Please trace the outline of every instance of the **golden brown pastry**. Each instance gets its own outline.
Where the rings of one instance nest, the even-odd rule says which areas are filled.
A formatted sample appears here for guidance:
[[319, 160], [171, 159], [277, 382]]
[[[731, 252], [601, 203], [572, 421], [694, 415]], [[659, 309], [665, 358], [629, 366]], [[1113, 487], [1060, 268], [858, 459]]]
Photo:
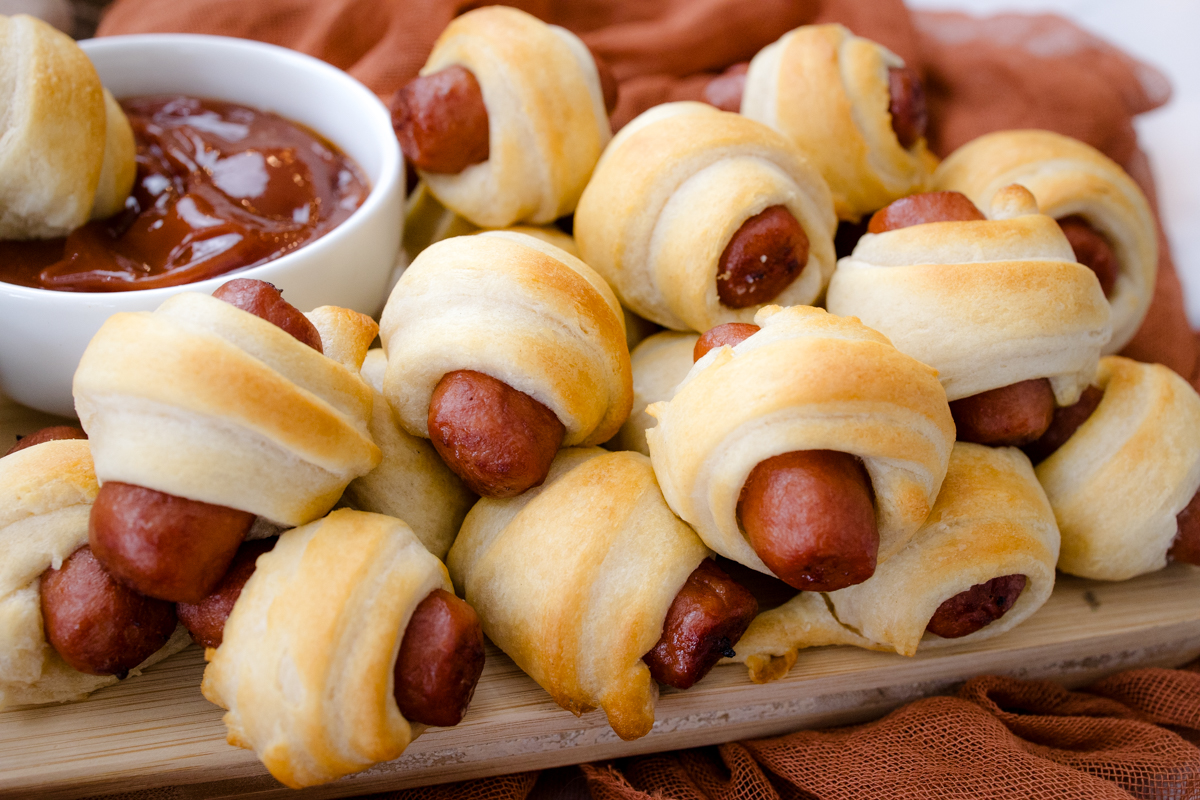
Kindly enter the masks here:
[[1062, 537], [1062, 550], [1057, 566], [1064, 572], [1088, 578], [1120, 581], [1164, 567], [1180, 526], [1177, 516], [1194, 498], [1200, 485], [1200, 397], [1186, 381], [1162, 365], [1141, 363], [1112, 355], [1101, 360], [1095, 383], [1103, 395], [1095, 409], [1067, 440], [1035, 468], [1054, 511]]
[[89, 344], [74, 378], [75, 407], [90, 438], [98, 478], [248, 512], [284, 526], [300, 525], [322, 516], [335, 504], [350, 481], [371, 471], [380, 461], [380, 450], [370, 439], [371, 389], [357, 374], [375, 331], [375, 323], [364, 315], [330, 306], [309, 314], [322, 339], [324, 355], [268, 321], [208, 295], [185, 292], [171, 297], [154, 312], [118, 313], [109, 319]]
[[229, 711], [224, 716], [230, 744], [254, 750], [273, 776], [291, 788], [325, 783], [399, 756], [424, 727], [410, 723], [400, 712], [393, 696], [393, 667], [406, 628], [418, 605], [435, 589], [452, 590], [445, 568], [422, 544], [404, 522], [386, 516], [341, 509], [324, 518], [282, 534], [274, 548], [260, 558], [226, 622], [221, 646], [205, 652], [209, 662], [201, 687], [206, 698]]
[[386, 359], [381, 348], [368, 353], [361, 370], [362, 376], [372, 388], [374, 398], [370, 428], [371, 437], [382, 451], [382, 460], [374, 470], [350, 483], [342, 499], [358, 509], [404, 519], [421, 542], [439, 559], [444, 559], [468, 511], [476, 498], [446, 466], [428, 440], [407, 433], [399, 423], [382, 393]]
[[632, 452], [611, 453], [597, 448], [571, 448], [560, 451], [544, 485], [509, 500], [481, 500], [469, 514], [446, 562], [456, 585], [481, 616], [485, 633], [564, 708], [578, 715], [598, 707], [603, 709], [614, 731], [625, 740], [643, 737], [653, 725], [658, 688], [643, 657], [659, 641], [671, 603], [691, 574], [710, 553], [692, 530], [674, 515], [663, 500], [647, 457]]
[[[67, 558], [87, 544], [89, 511], [98, 489], [86, 440], [47, 441], [0, 458], [0, 587], [0, 708], [81, 700], [95, 690], [118, 682], [119, 676], [86, 674], [71, 667], [47, 641], [42, 612], [41, 580], [48, 569], [59, 569]], [[191, 641], [184, 628], [178, 626], [165, 645], [128, 674], [135, 675], [142, 669], [186, 647]]]
[[[783, 605], [760, 614], [739, 643], [737, 661], [745, 662], [755, 683], [777, 679], [788, 672], [801, 649], [833, 644], [846, 644], [910, 656], [919, 649], [974, 642], [993, 637], [1016, 626], [1044, 604], [1053, 589], [1059, 537], [1052, 510], [1026, 456], [1014, 448], [994, 448], [956, 442], [940, 494], [929, 518], [912, 539], [866, 582], [830, 593], [802, 593]], [[944, 638], [928, 630], [937, 618], [945, 625], [960, 625], [956, 638]], [[962, 594], [980, 591], [985, 586], [982, 598]], [[1004, 594], [997, 604], [992, 592]], [[1012, 576], [1025, 576], [1013, 585]]]
[[103, 88], [90, 60], [70, 38], [37, 18], [21, 15], [0, 18], [0, 88], [5, 113], [0, 118], [0, 239], [54, 238], [65, 235], [94, 217], [108, 216], [120, 210], [132, 187], [136, 169], [133, 133], [120, 107]]
[[885, 334], [899, 350], [936, 369], [950, 401], [1034, 379], [1048, 379], [1058, 406], [1074, 403], [1093, 377], [1100, 352], [1110, 336], [1109, 308], [1093, 272], [1075, 261], [1070, 245], [1053, 219], [1039, 213], [1033, 195], [1016, 185], [994, 195], [988, 220], [934, 222], [863, 236], [851, 256], [840, 260], [829, 289], [826, 306], [832, 313], [857, 317], [866, 325]]
[[924, 190], [929, 180], [930, 156], [924, 136], [918, 134], [912, 142], [902, 143], [894, 126], [890, 87], [890, 70], [905, 67], [903, 60], [879, 44], [857, 36], [839, 24], [800, 26], [759, 52], [750, 63], [741, 104], [741, 114], [775, 128], [795, 144], [809, 157], [829, 185], [838, 219], [855, 221], [905, 195]]
[[1098, 271], [1112, 310], [1112, 337], [1102, 351], [1106, 354], [1118, 352], [1128, 343], [1144, 320], [1153, 296], [1158, 264], [1158, 249], [1155, 223], [1148, 202], [1136, 183], [1114, 162], [1085, 143], [1045, 130], [1014, 130], [986, 134], [961, 147], [943, 162], [934, 175], [935, 189], [963, 192], [982, 209], [990, 206], [995, 193], [1013, 183], [1022, 184], [1035, 196], [1040, 212], [1058, 220], [1072, 239], [1077, 258]]
[[477, 81], [486, 107], [489, 132], [488, 159], [451, 175], [420, 171], [421, 179], [441, 203], [480, 227], [505, 227], [519, 222], [548, 223], [573, 211], [611, 132], [599, 76], [592, 54], [578, 37], [561, 27], [545, 24], [529, 14], [513, 8], [494, 6], [472, 10], [456, 18], [442, 33], [420, 74], [428, 75], [453, 65], [467, 68]]
[[681, 102], [656, 106], [626, 125], [609, 144], [575, 214], [574, 233], [582, 258], [612, 285], [622, 303], [636, 314], [673, 330], [704, 331], [723, 322], [749, 321], [765, 303], [791, 305], [816, 303], [834, 267], [833, 236], [836, 222], [827, 186], [805, 155], [781, 135], [752, 120], [699, 103]]
[[882, 335], [851, 319], [806, 306], [785, 308], [770, 306], [761, 309], [754, 320], [762, 329], [734, 347], [716, 347], [697, 361], [669, 401], [652, 404], [646, 412], [659, 423], [646, 432], [651, 458], [667, 502], [716, 553], [762, 572], [790, 580], [767, 565], [762, 549], [750, 541], [741, 504], [744, 488], [759, 466], [776, 457], [798, 451], [829, 451], [853, 458], [865, 472], [877, 535], [877, 560], [880, 565], [901, 550], [926, 519], [944, 479], [955, 430], [946, 398], [933, 370], [899, 351]]
[[654, 426], [656, 421], [646, 412], [648, 406], [657, 402], [671, 399], [676, 387], [690, 371], [693, 363], [693, 349], [700, 335], [693, 333], [666, 331], [647, 337], [630, 352], [633, 381], [633, 405], [631, 414], [611, 443], [614, 449], [630, 450], [649, 455], [649, 448], [646, 441], [646, 430]]
[[[602, 443], [612, 437], [628, 415], [632, 399], [630, 368], [620, 307], [605, 281], [583, 262], [559, 248], [526, 234], [496, 231], [442, 241], [426, 249], [406, 271], [392, 293], [381, 319], [381, 337], [388, 362], [383, 391], [404, 429], [412, 435], [431, 438], [430, 415], [440, 408], [434, 401], [447, 383], [466, 371], [498, 385], [524, 403], [540, 407], [549, 424], [561, 426], [557, 441], [551, 442], [546, 467], [559, 446]], [[434, 442], [445, 459], [459, 452], [436, 428]], [[476, 492], [482, 492], [461, 460], [449, 464]], [[476, 414], [457, 414], [456, 423], [468, 427], [476, 422]], [[500, 423], [499, 434], [507, 439], [512, 426]]]

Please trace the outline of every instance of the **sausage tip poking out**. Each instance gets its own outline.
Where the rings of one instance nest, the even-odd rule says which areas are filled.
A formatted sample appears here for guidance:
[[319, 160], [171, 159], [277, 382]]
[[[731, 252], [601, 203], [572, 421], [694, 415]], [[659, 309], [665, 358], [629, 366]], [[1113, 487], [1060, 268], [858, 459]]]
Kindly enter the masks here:
[[553, 411], [531, 397], [490, 376], [470, 370], [450, 372], [440, 380], [433, 393], [428, 416], [428, 425], [431, 442], [448, 467], [474, 492], [485, 497], [499, 498], [515, 496], [543, 482], [567, 432]]
[[901, 146], [905, 149], [909, 149], [925, 135], [928, 121], [925, 93], [919, 77], [915, 71], [908, 67], [891, 67], [888, 72], [890, 102], [889, 107], [892, 127]]
[[164, 646], [176, 627], [176, 613], [171, 603], [145, 597], [117, 582], [106, 571], [86, 545], [66, 559], [59, 570], [49, 569], [43, 575], [41, 585], [41, 607], [47, 641], [72, 669], [88, 674], [124, 676]]
[[751, 471], [738, 500], [738, 515], [752, 548], [775, 575], [792, 587], [805, 591], [832, 591], [866, 581], [875, 572], [879, 541], [869, 477], [863, 465], [853, 456], [835, 451], [812, 450], [787, 453], [764, 460]]
[[1004, 616], [1013, 606], [1026, 585], [1027, 579], [1025, 575], [1013, 574], [998, 577], [974, 586], [948, 599], [941, 604], [927, 625], [927, 630], [943, 638], [951, 639], [964, 637], [979, 630]]
[[425, 172], [439, 174], [457, 174], [471, 165], [488, 161], [490, 148], [489, 119], [481, 88], [474, 74], [464, 67], [454, 65], [433, 73], [415, 78], [399, 90], [392, 98], [392, 120], [395, 133], [405, 156], [418, 168]]
[[1058, 220], [1059, 225], [1071, 246], [1077, 261], [1090, 269], [1095, 273], [1106, 298], [1111, 296], [1114, 291], [1119, 270], [1119, 265], [1114, 251], [1106, 238], [1081, 216], [1073, 215]]
[[1094, 386], [1088, 386], [1082, 393], [1079, 401], [1073, 405], [1054, 409], [1050, 426], [1039, 438], [1022, 448], [1035, 466], [1042, 462], [1064, 445], [1094, 412], [1103, 398], [1104, 391]]
[[403, 716], [411, 722], [447, 727], [457, 725], [468, 709], [485, 662], [482, 627], [477, 614], [469, 604], [444, 590], [435, 589], [417, 606], [406, 628], [394, 667], [394, 697]]
[[1046, 433], [1054, 419], [1055, 399], [1049, 380], [1044, 378], [1024, 381], [950, 402], [950, 408], [957, 430], [957, 440], [992, 446], [1024, 446], [1036, 441]]
[[31, 434], [19, 438], [15, 445], [6, 452], [1, 457], [7, 456], [22, 450], [30, 448], [36, 445], [52, 441], [63, 440], [87, 440], [87, 435], [82, 429], [71, 426], [54, 426], [41, 429]]
[[214, 292], [212, 296], [273, 324], [318, 352], [323, 352], [320, 335], [313, 323], [298, 310], [284, 299], [280, 291], [270, 283], [254, 279], [235, 279], [225, 283]]
[[872, 215], [867, 227], [867, 232], [877, 234], [923, 224], [952, 221], [980, 221], [986, 218], [968, 197], [959, 192], [945, 191], [923, 193], [900, 198]]
[[141, 594], [174, 602], [198, 603], [211, 593], [227, 571], [255, 518], [253, 514], [234, 509], [182, 498], [147, 488], [110, 481], [102, 486], [93, 505], [89, 521], [89, 543], [96, 557], [113, 577]]
[[1168, 559], [1190, 564], [1200, 566], [1200, 491], [1198, 491], [1181, 512], [1177, 516], [1177, 534], [1168, 553]]
[[681, 690], [689, 688], [706, 675], [721, 658], [734, 656], [733, 646], [743, 635], [758, 611], [758, 603], [750, 592], [732, 579], [711, 559], [705, 559], [691, 574], [674, 599], [665, 619], [663, 633], [655, 647], [643, 657], [655, 681]]
[[195, 642], [207, 648], [217, 648], [222, 644], [224, 626], [245, 585], [255, 571], [257, 558], [272, 549], [277, 539], [271, 538], [246, 542], [240, 546], [227, 572], [212, 592], [198, 603], [179, 603], [176, 610], [180, 621], [187, 629]]
[[734, 234], [721, 255], [718, 266], [717, 290], [720, 303], [730, 308], [745, 308], [771, 302], [800, 275], [808, 261], [810, 243], [804, 229], [786, 207], [777, 204], [746, 220]]
[[748, 323], [735, 323], [722, 324], [711, 328], [698, 339], [693, 350], [693, 358], [694, 362], [699, 360], [710, 351], [722, 346], [735, 346], [760, 330], [759, 326]]

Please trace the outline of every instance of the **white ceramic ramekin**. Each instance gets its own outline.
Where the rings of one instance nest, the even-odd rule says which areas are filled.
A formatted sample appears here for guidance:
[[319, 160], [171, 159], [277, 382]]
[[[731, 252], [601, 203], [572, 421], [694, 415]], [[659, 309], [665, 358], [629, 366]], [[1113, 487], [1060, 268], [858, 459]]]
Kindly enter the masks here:
[[404, 191], [403, 162], [386, 107], [363, 85], [339, 69], [311, 57], [279, 47], [246, 40], [200, 35], [153, 34], [109, 37], [81, 42], [107, 88], [118, 98], [173, 93], [237, 103], [271, 111], [309, 127], [337, 145], [361, 167], [373, 187], [365, 202], [352, 216], [320, 239], [266, 264], [179, 287], [112, 293], [71, 293], [28, 288], [0, 282], [0, 391], [26, 406], [73, 417], [72, 377], [86, 345], [108, 316], [119, 311], [155, 310], [168, 296], [185, 290], [210, 293], [233, 276], [263, 279], [277, 285], [291, 304], [305, 311], [321, 305], [338, 305], [374, 315], [381, 309], [401, 240]]

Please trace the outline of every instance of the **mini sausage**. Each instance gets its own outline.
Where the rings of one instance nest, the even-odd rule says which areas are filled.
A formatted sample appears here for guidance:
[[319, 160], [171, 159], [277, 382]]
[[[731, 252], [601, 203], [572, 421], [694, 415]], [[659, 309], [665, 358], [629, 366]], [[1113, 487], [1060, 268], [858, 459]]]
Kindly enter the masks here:
[[1168, 559], [1200, 566], [1200, 491], [1198, 491], [1181, 512], [1177, 516], [1178, 533], [1168, 553]]
[[748, 590], [733, 580], [710, 559], [705, 559], [691, 574], [674, 599], [665, 619], [663, 633], [655, 647], [642, 658], [656, 682], [679, 689], [687, 689], [704, 677], [721, 658], [736, 655], [732, 648], [741, 637], [758, 611], [758, 603]]
[[301, 312], [281, 297], [281, 292], [271, 283], [254, 279], [234, 279], [224, 284], [213, 293], [213, 297], [228, 303], [272, 323], [303, 343], [322, 353], [323, 351], [320, 335], [313, 323]]
[[102, 486], [93, 505], [89, 521], [89, 543], [96, 557], [113, 577], [141, 594], [173, 602], [198, 603], [212, 593], [225, 574], [254, 520], [254, 515], [243, 511], [179, 497], [139, 486], [109, 481]]
[[1027, 583], [1026, 575], [1013, 574], [998, 577], [974, 586], [948, 599], [941, 604], [927, 625], [927, 630], [943, 638], [952, 639], [966, 636], [999, 619], [1012, 608]]
[[124, 676], [165, 645], [176, 627], [176, 614], [172, 604], [140, 595], [114, 580], [85, 545], [64, 561], [60, 569], [50, 569], [43, 573], [41, 584], [41, 608], [46, 639], [71, 668], [87, 674]]
[[6, 452], [4, 456], [10, 455], [14, 453], [46, 442], [58, 440], [87, 440], [87, 435], [82, 429], [71, 426], [54, 426], [41, 429], [31, 434], [19, 438], [15, 445]]
[[272, 549], [277, 540], [272, 538], [244, 542], [239, 548], [228, 570], [212, 592], [198, 603], [179, 603], [176, 609], [179, 620], [188, 630], [192, 639], [205, 648], [218, 648], [222, 643], [224, 626], [245, 585], [254, 573], [258, 557]]
[[1093, 270], [1106, 297], [1111, 297], [1115, 286], [1119, 270], [1119, 263], [1109, 241], [1081, 216], [1073, 215], [1058, 220], [1059, 225], [1072, 247], [1077, 261]]
[[721, 255], [718, 266], [717, 289], [720, 302], [730, 308], [744, 308], [771, 302], [798, 277], [808, 262], [809, 240], [802, 226], [784, 205], [770, 207], [746, 220], [734, 234]]
[[877, 234], [922, 224], [951, 221], [980, 221], [986, 218], [968, 197], [959, 192], [943, 191], [917, 194], [898, 199], [872, 215], [867, 229], [868, 233]]
[[432, 73], [417, 77], [398, 90], [391, 102], [393, 128], [406, 158], [422, 171], [438, 174], [457, 174], [471, 165], [487, 161], [490, 154], [489, 120], [481, 89], [474, 73], [459, 65], [454, 65]]
[[461, 370], [444, 375], [434, 390], [428, 414], [428, 425], [431, 442], [448, 467], [458, 475], [470, 489], [481, 496], [499, 498], [515, 496], [543, 482], [566, 434], [565, 427], [551, 410], [531, 397], [490, 376], [470, 370]]
[[699, 338], [694, 346], [693, 355], [694, 362], [699, 360], [711, 350], [723, 346], [735, 346], [760, 330], [759, 326], [748, 323], [740, 323], [734, 322], [716, 326], [710, 329]]
[[1049, 427], [1041, 437], [1022, 448], [1035, 466], [1043, 461], [1064, 445], [1094, 412], [1103, 398], [1104, 391], [1094, 386], [1088, 386], [1083, 392], [1078, 402], [1070, 406], [1056, 408]]
[[708, 82], [703, 91], [703, 100], [717, 108], [728, 112], [739, 113], [740, 109], [750, 62], [741, 62], [730, 67]]
[[774, 574], [793, 588], [808, 591], [831, 591], [862, 582], [873, 575], [877, 561], [879, 538], [869, 477], [860, 461], [849, 454], [825, 450], [811, 450], [786, 453], [760, 462], [751, 472], [742, 489], [736, 511], [753, 549]]
[[957, 440], [993, 446], [1022, 446], [1038, 440], [1049, 429], [1054, 417], [1055, 399], [1049, 380], [1044, 378], [1023, 381], [968, 397], [953, 401], [949, 405], [957, 430]]
[[404, 633], [394, 669], [394, 697], [401, 713], [408, 721], [437, 726], [454, 726], [461, 721], [467, 710], [485, 663], [482, 627], [477, 614], [469, 604], [446, 591], [438, 589], [430, 593], [416, 608]]
[[909, 149], [926, 134], [928, 117], [925, 93], [920, 78], [914, 70], [906, 67], [891, 67], [888, 71], [891, 125], [901, 146], [905, 149]]

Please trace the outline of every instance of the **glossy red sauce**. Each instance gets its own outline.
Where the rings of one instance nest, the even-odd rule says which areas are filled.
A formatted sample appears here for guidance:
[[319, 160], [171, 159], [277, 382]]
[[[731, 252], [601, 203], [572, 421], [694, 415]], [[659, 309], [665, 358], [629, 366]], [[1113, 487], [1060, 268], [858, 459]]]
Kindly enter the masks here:
[[176, 96], [153, 96], [122, 101], [137, 142], [137, 179], [124, 211], [108, 219], [90, 222], [63, 239], [30, 242], [0, 241], [0, 281], [44, 289], [81, 292], [125, 291], [187, 284], [270, 261], [318, 238], [348, 218], [369, 194], [369, 182], [355, 163], [319, 135], [277, 115], [229, 103]]

